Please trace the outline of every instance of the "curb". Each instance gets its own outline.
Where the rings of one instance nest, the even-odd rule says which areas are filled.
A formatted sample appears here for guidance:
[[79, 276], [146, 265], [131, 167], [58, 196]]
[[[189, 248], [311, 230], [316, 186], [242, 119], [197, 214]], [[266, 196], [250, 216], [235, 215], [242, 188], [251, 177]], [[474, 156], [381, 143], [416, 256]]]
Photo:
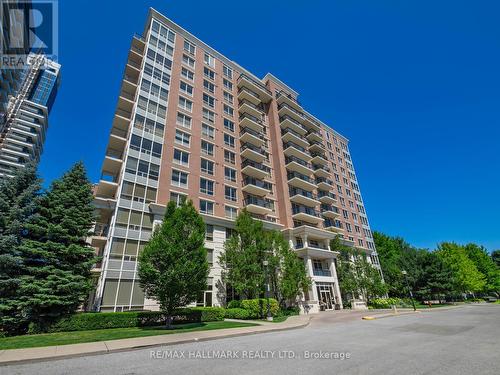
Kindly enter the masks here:
[[363, 315], [362, 320], [374, 320], [392, 317], [395, 317], [404, 315], [417, 314], [423, 312], [419, 310], [415, 310], [417, 311], [406, 312], [402, 312], [386, 314], [382, 315], [368, 316], [364, 316]]
[[[9, 350], [0, 350], [0, 368], [4, 366], [43, 362], [88, 356], [100, 355], [121, 352], [157, 347], [160, 347], [200, 342], [243, 336], [255, 335], [265, 333], [283, 331], [304, 328], [310, 324], [312, 318], [310, 315], [305, 322], [292, 326], [286, 327], [276, 327], [272, 328], [267, 325], [260, 325], [248, 328], [266, 327], [270, 327], [267, 329], [236, 333], [229, 332], [225, 335], [201, 337], [199, 338], [180, 339], [180, 340], [162, 343], [144, 344], [137, 344], [122, 348], [109, 348], [108, 344], [113, 344], [113, 341], [120, 341], [118, 340], [105, 341], [77, 344], [69, 344], [70, 345], [101, 344], [105, 348], [98, 350], [94, 350], [83, 352], [77, 352], [70, 354], [55, 355], [33, 358], [18, 359], [2, 361], [1, 357], [6, 354]], [[13, 349], [11, 350], [19, 350], [40, 349], [39, 348]], [[56, 354], [58, 347], [63, 347], [66, 345], [54, 346]], [[160, 336], [145, 336], [152, 338]], [[239, 328], [230, 328], [227, 330], [237, 329]], [[214, 330], [213, 332], [221, 331], [223, 330]], [[208, 331], [199, 331], [202, 332], [210, 332]]]

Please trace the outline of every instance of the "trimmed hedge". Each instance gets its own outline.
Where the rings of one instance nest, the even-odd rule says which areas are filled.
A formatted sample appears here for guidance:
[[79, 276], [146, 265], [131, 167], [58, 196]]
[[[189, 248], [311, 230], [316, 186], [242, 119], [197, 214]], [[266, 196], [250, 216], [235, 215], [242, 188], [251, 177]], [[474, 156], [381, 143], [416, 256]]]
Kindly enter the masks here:
[[[97, 313], [79, 313], [63, 318], [47, 329], [47, 332], [79, 331], [90, 330], [114, 328], [123, 328], [143, 326], [153, 326], [165, 324], [166, 320], [166, 315], [161, 312], [149, 311], [139, 311], [135, 312], [119, 312]], [[191, 308], [183, 308], [176, 311], [174, 315], [174, 324], [179, 323], [193, 323], [213, 321], [223, 321], [225, 313], [224, 308], [216, 307], [193, 307]]]
[[227, 309], [237, 308], [241, 308], [241, 301], [239, 300], [234, 300], [230, 301], [227, 305]]
[[[255, 319], [262, 318], [266, 316], [267, 308], [267, 299], [263, 298], [259, 298], [261, 299], [257, 299], [243, 300], [241, 302], [241, 308], [247, 310], [251, 319]], [[278, 313], [279, 309], [279, 305], [276, 299], [270, 298], [269, 300], [271, 315], [274, 316]]]
[[225, 318], [230, 319], [240, 319], [244, 320], [246, 319], [250, 319], [250, 315], [249, 311], [241, 308], [229, 308], [225, 310]]

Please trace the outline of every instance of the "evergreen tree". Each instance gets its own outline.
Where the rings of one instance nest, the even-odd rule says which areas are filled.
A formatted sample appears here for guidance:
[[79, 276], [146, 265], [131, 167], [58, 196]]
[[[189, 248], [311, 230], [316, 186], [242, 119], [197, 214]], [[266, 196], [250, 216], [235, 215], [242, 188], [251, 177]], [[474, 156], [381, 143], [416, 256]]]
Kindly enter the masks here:
[[498, 268], [500, 268], [500, 250], [493, 250], [491, 254], [491, 258]]
[[167, 316], [167, 327], [171, 326], [173, 312], [178, 308], [194, 302], [199, 294], [206, 290], [209, 271], [207, 252], [204, 246], [205, 234], [205, 225], [202, 218], [195, 209], [190, 200], [177, 208], [174, 202], [169, 202], [163, 222], [155, 231], [139, 257], [138, 272], [141, 286], [147, 296], [158, 301], [160, 308]]
[[13, 178], [4, 179], [0, 185], [0, 322], [1, 330], [11, 333], [19, 331], [25, 322], [24, 318], [19, 309], [19, 287], [24, 269], [23, 262], [19, 248], [26, 225], [34, 216], [38, 210], [38, 198], [40, 194], [40, 182], [36, 174], [36, 168], [34, 164], [29, 164], [22, 168], [18, 168]]
[[450, 267], [449, 268], [435, 252], [424, 252], [420, 266], [422, 270], [422, 276], [419, 284], [415, 288], [415, 294], [422, 300], [441, 300], [449, 296], [454, 294], [453, 272]]
[[32, 324], [33, 331], [44, 330], [48, 324], [65, 315], [75, 312], [84, 301], [92, 287], [90, 270], [95, 261], [95, 252], [86, 241], [94, 221], [92, 186], [88, 180], [83, 163], [77, 163], [59, 179], [54, 181], [49, 190], [40, 200], [40, 211], [36, 218], [26, 226], [26, 237], [20, 248], [24, 262], [24, 271], [19, 288], [20, 298], [19, 307]]

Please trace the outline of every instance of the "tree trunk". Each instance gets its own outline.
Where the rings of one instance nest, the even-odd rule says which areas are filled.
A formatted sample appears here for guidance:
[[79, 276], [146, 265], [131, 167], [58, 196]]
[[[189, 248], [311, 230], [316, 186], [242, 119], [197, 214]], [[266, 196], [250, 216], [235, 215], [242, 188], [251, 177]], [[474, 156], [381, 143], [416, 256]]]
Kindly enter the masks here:
[[172, 315], [167, 315], [166, 318], [166, 329], [172, 329], [173, 317]]

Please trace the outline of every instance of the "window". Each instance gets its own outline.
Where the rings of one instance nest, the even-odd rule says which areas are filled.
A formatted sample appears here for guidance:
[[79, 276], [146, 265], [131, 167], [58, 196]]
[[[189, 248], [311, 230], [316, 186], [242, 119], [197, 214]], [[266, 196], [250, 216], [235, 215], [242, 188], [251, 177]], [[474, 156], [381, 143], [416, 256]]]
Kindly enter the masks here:
[[212, 83], [206, 80], [203, 81], [203, 86], [205, 90], [209, 91], [210, 93], [214, 93], [215, 91], [215, 85]]
[[233, 164], [235, 164], [235, 153], [228, 150], [224, 150], [224, 158], [225, 162]]
[[200, 212], [206, 214], [213, 215], [214, 213], [214, 203], [209, 201], [204, 200], [200, 200]]
[[216, 107], [215, 106], [215, 98], [212, 97], [207, 94], [204, 93], [203, 96], [203, 103], [209, 107], [212, 108]]
[[234, 132], [235, 127], [234, 122], [228, 119], [224, 118], [224, 128], [229, 131]]
[[236, 182], [236, 170], [233, 169], [228, 167], [225, 167], [225, 180], [233, 182]]
[[190, 165], [189, 164], [189, 154], [188, 152], [176, 149], [174, 149], [174, 162], [181, 165], [186, 166]]
[[187, 65], [192, 68], [194, 68], [195, 64], [195, 60], [192, 58], [184, 54], [182, 59], [183, 63]]
[[205, 179], [206, 178], [200, 178], [200, 192], [204, 194], [210, 195], [214, 195], [214, 181]]
[[212, 67], [215, 67], [215, 58], [207, 53], [205, 51], [204, 58], [204, 62], [208, 65]]
[[209, 241], [213, 241], [214, 230], [214, 226], [209, 224], [206, 224], [206, 226], [205, 239]]
[[236, 188], [228, 186], [225, 186], [225, 199], [232, 201], [236, 201], [237, 199], [237, 195]]
[[212, 123], [216, 122], [215, 121], [215, 113], [205, 108], [203, 108], [203, 114], [202, 112], [203, 118], [203, 119], [208, 121]]
[[211, 139], [214, 139], [215, 133], [215, 129], [211, 126], [207, 125], [209, 124], [202, 123], [202, 135], [207, 137]]
[[223, 65], [223, 75], [228, 78], [231, 79], [233, 78], [233, 72], [231, 68], [225, 65]]
[[177, 124], [183, 127], [190, 129], [191, 127], [191, 117], [181, 113], [178, 113], [177, 116]]
[[224, 78], [223, 80], [223, 84], [224, 88], [225, 88], [232, 91], [233, 89], [233, 84], [228, 80]]
[[226, 133], [224, 133], [224, 141], [225, 145], [229, 146], [234, 148], [235, 146], [235, 138], [232, 136]]
[[230, 104], [233, 104], [233, 95], [225, 91], [223, 92], [224, 100]]
[[349, 233], [352, 233], [352, 228], [350, 223], [344, 223], [346, 224], [346, 228]]
[[187, 195], [171, 192], [170, 195], [170, 201], [171, 201], [175, 202], [177, 206], [179, 206], [185, 202], [187, 198]]
[[233, 108], [229, 106], [226, 104], [224, 104], [224, 108], [223, 109], [225, 114], [231, 116], [233, 116], [234, 112]]
[[203, 159], [202, 157], [201, 162], [201, 172], [206, 173], [210, 175], [214, 175], [214, 162], [209, 160]]
[[171, 181], [172, 185], [184, 188], [187, 188], [188, 184], [188, 174], [184, 172], [176, 170], [172, 170], [172, 177]]
[[182, 67], [181, 74], [181, 76], [189, 80], [193, 81], [194, 79], [194, 73], [186, 68], [184, 67]]
[[180, 144], [184, 146], [189, 147], [190, 145], [190, 134], [183, 132], [177, 129], [176, 130], [175, 139], [175, 143]]
[[206, 67], [204, 67], [204, 76], [212, 80], [216, 79], [215, 78], [215, 72], [211, 70]]
[[236, 219], [237, 215], [237, 208], [235, 207], [229, 206], [225, 206], [225, 217], [231, 219]]
[[190, 96], [193, 96], [193, 86], [190, 85], [182, 81], [180, 83], [180, 91], [185, 93], [186, 94]]
[[206, 155], [213, 156], [214, 154], [214, 146], [212, 143], [202, 140], [201, 143], [201, 152]]
[[179, 107], [184, 110], [189, 112], [193, 112], [192, 111], [193, 102], [183, 97], [179, 97]]
[[184, 51], [185, 51], [193, 55], [195, 54], [195, 45], [186, 40], [184, 42]]

